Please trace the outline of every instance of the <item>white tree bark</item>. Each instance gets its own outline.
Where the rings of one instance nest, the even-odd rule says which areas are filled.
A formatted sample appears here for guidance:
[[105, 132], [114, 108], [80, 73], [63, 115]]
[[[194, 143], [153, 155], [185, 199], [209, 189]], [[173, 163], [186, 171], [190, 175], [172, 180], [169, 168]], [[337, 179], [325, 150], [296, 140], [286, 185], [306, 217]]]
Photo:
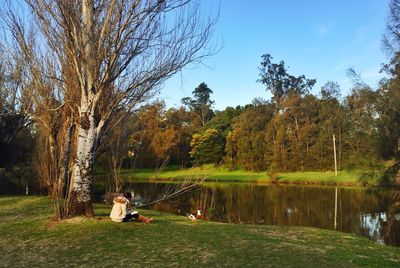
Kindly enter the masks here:
[[83, 48], [82, 55], [81, 69], [79, 73], [81, 84], [81, 100], [79, 108], [79, 113], [80, 119], [78, 123], [77, 152], [73, 173], [73, 190], [76, 194], [77, 203], [87, 203], [91, 201], [91, 194], [93, 171], [93, 166], [95, 157], [97, 136], [98, 135], [94, 112], [96, 95], [93, 78], [93, 65], [94, 57], [93, 44], [94, 40], [93, 35], [93, 0], [82, 0], [82, 23], [83, 21], [81, 36]]
[[95, 128], [91, 127], [88, 131], [81, 126], [80, 125], [78, 132], [77, 153], [74, 168], [73, 174], [74, 190], [77, 194], [77, 198], [78, 202], [83, 203], [91, 201], [91, 188], [93, 173], [93, 165], [95, 157], [96, 145], [96, 139], [97, 137]]

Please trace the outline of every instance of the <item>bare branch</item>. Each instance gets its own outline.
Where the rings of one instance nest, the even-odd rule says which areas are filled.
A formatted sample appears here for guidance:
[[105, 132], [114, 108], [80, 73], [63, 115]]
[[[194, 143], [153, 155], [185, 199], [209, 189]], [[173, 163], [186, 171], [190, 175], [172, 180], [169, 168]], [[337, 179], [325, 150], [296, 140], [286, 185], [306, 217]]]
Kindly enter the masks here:
[[185, 179], [182, 183], [176, 184], [171, 188], [167, 190], [166, 190], [166, 186], [162, 192], [162, 196], [159, 197], [144, 204], [135, 207], [139, 208], [142, 207], [147, 207], [154, 204], [171, 199], [175, 198], [181, 195], [191, 191], [199, 188], [203, 183], [206, 179], [206, 177], [203, 177], [197, 176], [192, 178], [190, 177], [185, 178]]

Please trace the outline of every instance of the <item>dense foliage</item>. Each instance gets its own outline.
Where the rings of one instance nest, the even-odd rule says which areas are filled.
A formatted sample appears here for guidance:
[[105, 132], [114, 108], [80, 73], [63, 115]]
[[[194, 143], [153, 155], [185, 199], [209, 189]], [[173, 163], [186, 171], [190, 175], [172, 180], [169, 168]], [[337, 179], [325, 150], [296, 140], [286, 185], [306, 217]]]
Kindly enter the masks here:
[[[334, 134], [339, 169], [361, 167], [394, 159], [397, 153], [398, 125], [398, 114], [391, 112], [400, 105], [399, 93], [393, 85], [396, 82], [392, 79], [381, 80], [380, 87], [375, 90], [365, 85], [356, 84], [349, 95], [341, 98], [338, 83], [328, 82], [322, 87], [317, 95], [301, 92], [291, 92], [281, 97], [278, 110], [275, 103], [257, 99], [245, 107], [228, 107], [222, 111], [212, 111], [213, 117], [203, 124], [196, 109], [187, 105], [177, 108], [166, 109], [162, 102], [156, 102], [142, 108], [132, 119], [139, 128], [129, 137], [130, 150], [135, 152], [136, 167], [160, 167], [163, 160], [168, 159], [168, 164], [179, 165], [226, 164], [230, 169], [241, 168], [254, 171], [276, 170], [281, 171], [334, 170], [334, 151], [333, 136]], [[213, 103], [210, 99], [204, 103]]]

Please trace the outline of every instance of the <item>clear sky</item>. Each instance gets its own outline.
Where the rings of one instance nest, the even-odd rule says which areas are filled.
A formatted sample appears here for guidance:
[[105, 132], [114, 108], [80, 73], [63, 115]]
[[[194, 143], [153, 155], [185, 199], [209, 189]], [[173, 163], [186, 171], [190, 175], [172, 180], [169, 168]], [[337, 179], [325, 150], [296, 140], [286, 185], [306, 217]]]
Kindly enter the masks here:
[[223, 47], [219, 53], [206, 60], [204, 65], [191, 66], [167, 81], [161, 91], [159, 98], [164, 99], [168, 107], [176, 107], [181, 105], [181, 98], [189, 96], [196, 86], [204, 82], [214, 91], [212, 98], [215, 102], [215, 108], [223, 111], [227, 106], [247, 105], [256, 97], [270, 99], [270, 95], [265, 90], [262, 85], [257, 82], [262, 54], [268, 53], [272, 55], [275, 62], [284, 61], [289, 68], [289, 73], [297, 76], [303, 74], [308, 78], [317, 78], [317, 83], [312, 92], [317, 94], [321, 86], [328, 81], [339, 82], [343, 96], [348, 94], [352, 84], [346, 76], [346, 70], [353, 66], [361, 75], [364, 81], [375, 87], [379, 79], [383, 77], [379, 72], [382, 64], [388, 61], [381, 47], [381, 41], [388, 15], [388, 0], [247, 0], [200, 0], [204, 10], [214, 12], [220, 7], [220, 17], [213, 37], [223, 41]]

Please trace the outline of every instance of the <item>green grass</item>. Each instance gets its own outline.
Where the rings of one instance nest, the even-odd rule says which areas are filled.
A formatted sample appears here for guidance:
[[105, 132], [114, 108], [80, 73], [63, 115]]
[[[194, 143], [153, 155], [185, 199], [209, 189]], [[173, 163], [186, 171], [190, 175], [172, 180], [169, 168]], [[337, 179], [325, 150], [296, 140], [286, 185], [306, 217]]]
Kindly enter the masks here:
[[[162, 170], [158, 172], [153, 170], [138, 170], [133, 172], [130, 170], [124, 170], [121, 172], [123, 179], [127, 181], [142, 180], [163, 180], [170, 179], [178, 181], [188, 177], [205, 177], [206, 181], [229, 182], [263, 182], [267, 183], [271, 181], [266, 172], [253, 172], [241, 170], [230, 171], [226, 168], [207, 165], [206, 166], [187, 169], [169, 168]], [[300, 172], [278, 173], [279, 182], [284, 183], [322, 184], [323, 185], [337, 184], [342, 185], [358, 185], [358, 171], [339, 171], [337, 177], [333, 171], [327, 171], [325, 172]]]
[[311, 171], [305, 172], [278, 173], [279, 178], [279, 182], [303, 183], [304, 182], [308, 183], [325, 184], [346, 184], [353, 185], [358, 183], [358, 175], [359, 177], [358, 171], [354, 170], [346, 170], [342, 171], [338, 171], [337, 177], [334, 171], [316, 172]]
[[46, 197], [0, 197], [0, 267], [159, 267], [213, 267], [217, 266], [232, 267], [355, 267], [363, 266], [382, 267], [400, 267], [400, 248], [379, 245], [367, 239], [348, 234], [326, 230], [298, 227], [283, 227], [259, 225], [242, 225], [226, 224], [204, 221], [191, 222], [188, 218], [154, 211], [141, 211], [156, 218], [152, 224], [134, 223], [114, 223], [107, 218], [110, 208], [99, 204], [95, 206], [96, 219], [89, 219], [80, 217], [58, 222], [50, 220], [52, 214], [51, 203]]

